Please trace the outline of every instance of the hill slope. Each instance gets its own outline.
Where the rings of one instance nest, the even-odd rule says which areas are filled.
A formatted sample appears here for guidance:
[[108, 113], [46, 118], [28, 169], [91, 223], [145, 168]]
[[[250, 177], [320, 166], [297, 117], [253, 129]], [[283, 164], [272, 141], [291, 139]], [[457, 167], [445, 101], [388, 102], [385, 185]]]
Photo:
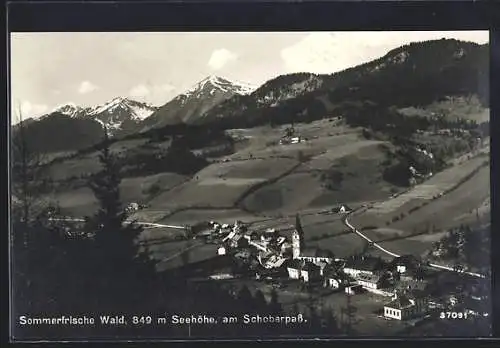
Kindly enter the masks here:
[[489, 104], [489, 63], [489, 45], [480, 45], [473, 43], [445, 39], [409, 44], [391, 51], [387, 55], [371, 62], [337, 73], [329, 75], [297, 74], [281, 76], [266, 83], [249, 96], [236, 96], [211, 109], [205, 118], [209, 120], [216, 120], [228, 127], [238, 128], [269, 123], [284, 123], [306, 121], [327, 117], [333, 113], [338, 114], [342, 112], [342, 106], [347, 102], [371, 102], [382, 107], [396, 106], [402, 107], [426, 105], [449, 96], [477, 95], [483, 104]]

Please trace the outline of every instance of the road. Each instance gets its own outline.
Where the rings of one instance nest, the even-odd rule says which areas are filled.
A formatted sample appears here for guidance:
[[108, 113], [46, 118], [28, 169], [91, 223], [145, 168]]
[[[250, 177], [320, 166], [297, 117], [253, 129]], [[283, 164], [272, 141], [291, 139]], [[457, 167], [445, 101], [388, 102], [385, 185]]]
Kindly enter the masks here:
[[[347, 219], [347, 218], [350, 213], [347, 213], [342, 220], [344, 224], [356, 234], [364, 239], [369, 243], [383, 252], [393, 257], [401, 257], [397, 254], [384, 248], [377, 243], [373, 241], [355, 228]], [[435, 268], [449, 271], [459, 273], [463, 273], [475, 277], [481, 278], [485, 278], [485, 276], [481, 274], [472, 272], [468, 272], [454, 269], [454, 268], [447, 266], [440, 265], [432, 263], [429, 263], [429, 266]]]
[[[163, 228], [182, 229], [182, 230], [186, 229], [186, 226], [172, 225], [160, 224], [156, 223], [144, 222], [137, 222], [136, 220], [136, 224], [151, 228]], [[49, 218], [50, 221], [62, 221], [79, 222], [83, 222], [86, 220], [79, 218]], [[130, 223], [135, 221], [127, 221], [127, 220], [125, 221]]]

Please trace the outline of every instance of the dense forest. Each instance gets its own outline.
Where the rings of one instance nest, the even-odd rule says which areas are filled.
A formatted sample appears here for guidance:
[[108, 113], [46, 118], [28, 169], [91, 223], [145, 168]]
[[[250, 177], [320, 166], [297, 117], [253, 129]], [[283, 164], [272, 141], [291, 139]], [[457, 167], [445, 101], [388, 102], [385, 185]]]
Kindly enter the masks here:
[[[268, 123], [281, 124], [296, 122], [308, 122], [337, 114], [342, 115], [347, 104], [358, 104], [364, 113], [366, 105], [375, 104], [383, 111], [392, 106], [424, 106], [447, 96], [460, 95], [477, 95], [484, 106], [489, 104], [489, 46], [453, 40], [436, 40], [409, 44], [389, 52], [386, 56], [371, 62], [330, 75], [293, 74], [280, 77], [265, 84], [249, 96], [230, 99], [211, 110], [207, 119], [216, 120], [228, 128], [250, 127]], [[299, 85], [302, 80], [301, 91], [290, 91], [290, 86], [294, 84]], [[303, 81], [314, 81], [315, 88], [307, 88], [308, 84]], [[365, 121], [380, 123], [374, 115]]]
[[[34, 149], [41, 152], [57, 152], [77, 150], [82, 149], [101, 142], [102, 138], [102, 125], [94, 120], [88, 119], [73, 118], [63, 114], [56, 113], [49, 117], [43, 118], [35, 122], [28, 122], [23, 128], [25, 133], [24, 137], [29, 145]], [[21, 127], [17, 126], [12, 128], [12, 138], [15, 142], [16, 137], [20, 136], [19, 132]]]

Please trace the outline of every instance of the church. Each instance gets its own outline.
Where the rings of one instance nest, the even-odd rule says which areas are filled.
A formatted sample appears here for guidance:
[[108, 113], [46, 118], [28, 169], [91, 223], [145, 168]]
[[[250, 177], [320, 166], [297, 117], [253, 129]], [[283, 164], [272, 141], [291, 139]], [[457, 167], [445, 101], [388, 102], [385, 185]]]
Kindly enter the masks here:
[[333, 254], [330, 250], [326, 250], [319, 248], [307, 248], [305, 244], [304, 236], [304, 232], [301, 224], [299, 215], [297, 213], [296, 218], [295, 229], [292, 235], [292, 258], [296, 260], [302, 260], [311, 262], [317, 265], [321, 265], [325, 263], [331, 264], [335, 259]]

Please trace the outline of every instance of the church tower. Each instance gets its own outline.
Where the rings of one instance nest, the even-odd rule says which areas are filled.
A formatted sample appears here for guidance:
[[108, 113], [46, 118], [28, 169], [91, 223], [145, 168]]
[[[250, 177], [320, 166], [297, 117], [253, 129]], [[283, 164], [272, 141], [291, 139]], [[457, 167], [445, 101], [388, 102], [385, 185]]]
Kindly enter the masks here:
[[299, 216], [297, 213], [296, 218], [295, 229], [292, 235], [292, 249], [293, 259], [296, 259], [301, 255], [304, 248], [305, 247], [304, 242], [304, 235]]

